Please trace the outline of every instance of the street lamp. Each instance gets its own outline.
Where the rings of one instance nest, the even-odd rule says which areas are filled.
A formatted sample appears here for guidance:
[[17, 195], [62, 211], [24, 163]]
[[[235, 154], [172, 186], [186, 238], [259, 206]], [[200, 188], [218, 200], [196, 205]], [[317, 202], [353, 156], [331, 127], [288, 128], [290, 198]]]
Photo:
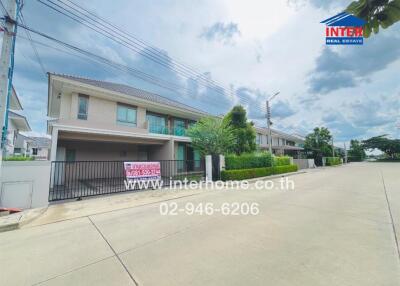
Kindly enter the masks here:
[[269, 102], [277, 96], [277, 95], [281, 93], [278, 91], [267, 99], [266, 104], [267, 111], [266, 115], [267, 119], [267, 126], [269, 134], [269, 151], [272, 156], [272, 140], [271, 123], [272, 125], [271, 118], [270, 106]]

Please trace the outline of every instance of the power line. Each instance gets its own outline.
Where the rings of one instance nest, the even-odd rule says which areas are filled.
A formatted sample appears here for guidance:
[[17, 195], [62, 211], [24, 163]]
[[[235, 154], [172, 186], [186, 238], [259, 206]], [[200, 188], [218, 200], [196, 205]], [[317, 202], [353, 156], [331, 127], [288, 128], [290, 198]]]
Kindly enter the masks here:
[[[74, 8], [62, 1], [58, 0], [57, 1], [70, 8], [85, 16], [85, 17], [90, 19], [95, 22], [109, 29], [109, 26], [111, 26], [113, 31], [115, 31], [119, 34], [128, 38], [136, 44], [142, 48], [146, 48], [153, 54], [154, 54], [160, 58], [165, 59], [169, 62], [170, 60], [176, 65], [180, 66], [192, 73], [197, 77], [204, 79], [206, 82], [216, 86], [221, 85], [215, 81], [209, 78], [205, 78], [203, 74], [199, 72], [192, 67], [175, 60], [171, 58], [160, 52], [160, 50], [147, 43], [140, 39], [125, 31], [101, 17], [95, 13], [88, 10], [70, 0], [65, 0], [81, 10], [86, 12], [88, 14], [85, 14], [75, 8]], [[94, 20], [92, 17], [89, 16], [94, 16]]]
[[[29, 31], [25, 29], [24, 29], [26, 34], [28, 38], [35, 55], [36, 58], [42, 71], [44, 76], [46, 77], [46, 70], [40, 57], [36, 47], [33, 41]], [[26, 25], [26, 23], [23, 15], [21, 10], [20, 14], [20, 18], [21, 22], [25, 27]]]
[[[109, 31], [109, 27], [101, 25], [107, 29], [102, 28], [95, 24], [88, 22], [86, 17], [80, 16], [72, 12], [57, 4], [50, 0], [46, 0], [55, 6], [52, 6], [48, 4], [43, 2], [42, 0], [37, 0], [42, 4], [48, 7], [90, 29], [101, 34], [107, 38], [118, 43], [135, 52], [159, 64], [165, 68], [172, 70], [186, 77], [191, 75], [180, 69], [178, 70], [172, 66], [171, 66], [170, 62], [165, 60], [165, 55], [163, 61], [153, 55], [144, 50], [143, 51], [143, 47], [138, 47], [136, 43], [133, 43], [123, 35], [119, 35], [118, 31], [113, 30]], [[58, 1], [69, 7], [71, 7], [64, 3], [65, 2]], [[82, 14], [79, 10], [78, 12]], [[195, 76], [199, 75], [194, 75]]]
[[[85, 56], [95, 60], [96, 61], [105, 64], [122, 71], [127, 72], [134, 75], [134, 76], [158, 86], [169, 90], [176, 93], [178, 88], [186, 90], [188, 94], [193, 96], [192, 92], [188, 89], [159, 79], [155, 77], [135, 69], [112, 61], [90, 52], [69, 44], [47, 35], [43, 33], [21, 24], [18, 24], [18, 26], [29, 31], [33, 33], [41, 36], [47, 39], [55, 42], [65, 47], [85, 55]], [[35, 41], [33, 42], [37, 43], [42, 44], [42, 43]]]
[[0, 0], [0, 4], [2, 8], [3, 9], [6, 16], [10, 17], [10, 16], [5, 6], [2, 1], [3, 0]]
[[[233, 95], [232, 91], [226, 92], [225, 88], [215, 85], [210, 86], [208, 81], [205, 86], [198, 74], [196, 75], [196, 79], [192, 77], [193, 73], [188, 75], [188, 73], [179, 68], [179, 70], [175, 68], [168, 63], [163, 62], [156, 58], [152, 57], [145, 53], [136, 46], [132, 45], [131, 41], [127, 41], [125, 36], [121, 40], [121, 36], [116, 35], [114, 34], [119, 32], [114, 30], [110, 32], [107, 30], [87, 21], [88, 16], [81, 12], [79, 12], [87, 17], [79, 16], [59, 5], [50, 0], [47, 1], [51, 3], [57, 7], [55, 7], [44, 2], [40, 0], [37, 1], [54, 10], [79, 23], [94, 31], [95, 31], [135, 52], [140, 54], [161, 65], [170, 70], [174, 71], [178, 74], [187, 78], [191, 80], [196, 80], [197, 83], [207, 88], [211, 88], [217, 92], [223, 95], [231, 94], [232, 97]], [[249, 105], [251, 104], [247, 99], [240, 96], [241, 95], [236, 94], [237, 97], [241, 99], [240, 101], [244, 103]], [[253, 107], [263, 112], [265, 111], [263, 106]], [[58, 1], [63, 4], [77, 11], [76, 9], [61, 1]], [[101, 25], [107, 29], [110, 29], [103, 24]], [[173, 59], [167, 58], [170, 59], [172, 63]], [[91, 18], [93, 22], [96, 21]], [[162, 56], [165, 58], [165, 55]], [[72, 3], [72, 1], [68, 1]], [[58, 7], [59, 9], [55, 8]]]

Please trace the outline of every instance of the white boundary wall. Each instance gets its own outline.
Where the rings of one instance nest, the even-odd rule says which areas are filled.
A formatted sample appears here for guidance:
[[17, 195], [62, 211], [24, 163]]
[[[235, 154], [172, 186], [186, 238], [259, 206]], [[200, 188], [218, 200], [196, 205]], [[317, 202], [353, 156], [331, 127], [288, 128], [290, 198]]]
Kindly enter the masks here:
[[1, 207], [29, 209], [30, 208], [44, 207], [48, 205], [49, 184], [50, 176], [50, 161], [3, 161], [2, 164], [0, 198], [0, 205]]
[[293, 163], [297, 165], [299, 169], [304, 169], [313, 168], [317, 167], [315, 165], [314, 159], [293, 159]]

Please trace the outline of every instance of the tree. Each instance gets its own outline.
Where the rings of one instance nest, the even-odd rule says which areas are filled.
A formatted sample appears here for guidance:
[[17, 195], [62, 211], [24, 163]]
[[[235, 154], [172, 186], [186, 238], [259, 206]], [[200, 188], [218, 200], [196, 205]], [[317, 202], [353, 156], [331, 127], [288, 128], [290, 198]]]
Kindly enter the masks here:
[[363, 148], [372, 150], [373, 149], [377, 149], [385, 153], [388, 157], [393, 159], [395, 157], [400, 155], [400, 140], [398, 139], [390, 139], [386, 137], [388, 135], [383, 135], [379, 136], [376, 136], [362, 141], [363, 145]]
[[305, 139], [304, 149], [309, 155], [311, 157], [315, 160], [318, 165], [322, 164], [322, 156], [332, 156], [332, 148], [331, 143], [332, 137], [329, 130], [324, 127], [317, 127], [313, 129], [313, 133], [308, 134]]
[[395, 23], [400, 20], [400, 0], [360, 0], [356, 1], [353, 1], [346, 9], [347, 12], [351, 13], [360, 18], [364, 19], [367, 23], [364, 27], [364, 37], [370, 37], [372, 30], [376, 35], [379, 31], [379, 27], [386, 29], [387, 28]]
[[352, 159], [350, 160], [358, 161], [362, 161], [365, 159], [366, 155], [364, 148], [360, 142], [361, 141], [355, 140], [351, 140], [350, 143], [350, 148], [348, 152], [348, 156]]
[[240, 105], [236, 105], [232, 109], [223, 119], [226, 124], [232, 128], [235, 138], [235, 142], [233, 148], [233, 152], [239, 155], [243, 153], [252, 152], [256, 150], [256, 134], [253, 122], [248, 122], [247, 119], [246, 110]]
[[190, 127], [187, 132], [187, 135], [191, 138], [192, 142], [191, 144], [194, 149], [199, 151], [203, 155], [215, 155], [228, 153], [233, 147], [235, 139], [232, 128], [225, 122], [221, 119], [213, 117], [205, 117], [195, 124]]

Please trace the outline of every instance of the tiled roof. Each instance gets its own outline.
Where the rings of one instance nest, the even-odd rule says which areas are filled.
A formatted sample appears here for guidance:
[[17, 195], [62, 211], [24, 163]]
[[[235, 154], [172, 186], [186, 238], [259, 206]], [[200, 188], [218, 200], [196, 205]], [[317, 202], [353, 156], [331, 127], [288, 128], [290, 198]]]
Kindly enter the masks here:
[[51, 139], [44, 137], [29, 137], [33, 140], [32, 145], [36, 147], [50, 147], [51, 141]]
[[126, 95], [132, 96], [149, 101], [170, 106], [176, 108], [183, 109], [187, 111], [193, 112], [200, 113], [207, 115], [207, 113], [201, 110], [192, 107], [174, 100], [169, 99], [165, 97], [139, 89], [126, 85], [122, 84], [96, 80], [92, 79], [63, 74], [49, 73], [49, 75], [53, 75], [86, 84], [96, 87], [105, 89], [113, 92], [117, 92], [122, 93]]

